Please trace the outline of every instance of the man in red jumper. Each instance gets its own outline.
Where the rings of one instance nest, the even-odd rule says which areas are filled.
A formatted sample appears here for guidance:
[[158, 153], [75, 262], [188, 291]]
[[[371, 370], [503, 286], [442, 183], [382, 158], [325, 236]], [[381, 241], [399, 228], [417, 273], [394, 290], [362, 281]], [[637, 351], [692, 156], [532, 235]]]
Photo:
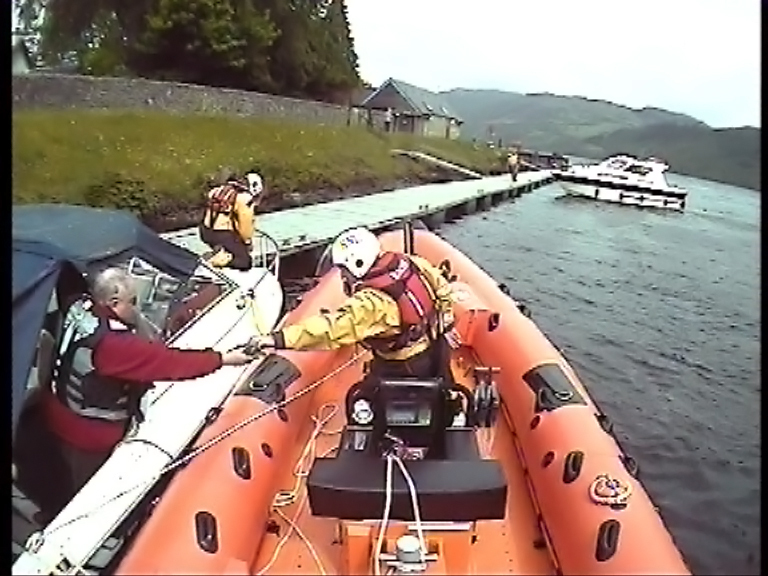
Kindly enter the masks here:
[[155, 381], [174, 381], [199, 378], [216, 371], [223, 365], [243, 365], [254, 360], [240, 349], [222, 354], [212, 350], [186, 350], [171, 348], [161, 341], [148, 338], [143, 334], [141, 316], [136, 307], [137, 293], [132, 278], [121, 268], [109, 268], [95, 278], [91, 298], [85, 296], [74, 302], [67, 310], [54, 368], [54, 389], [45, 397], [45, 412], [50, 429], [61, 441], [63, 453], [71, 472], [72, 494], [76, 494], [109, 457], [113, 449], [123, 438], [132, 420], [143, 421], [140, 403], [142, 397]]

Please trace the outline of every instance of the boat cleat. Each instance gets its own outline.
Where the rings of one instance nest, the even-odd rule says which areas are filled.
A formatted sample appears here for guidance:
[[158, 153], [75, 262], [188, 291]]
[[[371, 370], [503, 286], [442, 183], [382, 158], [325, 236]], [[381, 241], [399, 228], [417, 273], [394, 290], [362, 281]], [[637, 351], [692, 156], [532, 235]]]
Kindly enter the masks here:
[[395, 574], [412, 574], [425, 572], [427, 568], [427, 562], [438, 560], [438, 554], [423, 554], [419, 539], [415, 536], [411, 534], [405, 534], [397, 539], [395, 546], [395, 554], [383, 553], [379, 555], [379, 560], [384, 563], [387, 567], [395, 570]]

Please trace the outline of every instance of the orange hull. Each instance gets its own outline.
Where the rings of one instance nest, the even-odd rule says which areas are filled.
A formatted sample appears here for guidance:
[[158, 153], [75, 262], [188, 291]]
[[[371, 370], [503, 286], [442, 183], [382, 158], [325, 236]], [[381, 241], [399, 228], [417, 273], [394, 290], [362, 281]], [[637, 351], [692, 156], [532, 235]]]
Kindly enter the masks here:
[[[248, 425], [194, 458], [172, 481], [119, 568], [119, 574], [248, 574], [267, 524], [271, 499], [276, 490], [277, 471], [293, 456], [289, 449], [295, 442], [296, 428], [290, 423], [308, 420], [311, 393], [285, 405], [282, 419], [276, 411]], [[351, 358], [350, 350], [304, 353], [285, 351], [280, 353], [295, 363], [302, 373], [301, 378], [292, 384], [289, 393], [302, 392], [316, 380]], [[220, 415], [202, 434], [196, 447], [269, 407], [258, 399], [245, 396], [234, 396], [229, 399]], [[344, 300], [337, 275], [331, 275], [315, 287], [312, 298], [307, 298], [289, 314], [287, 321], [318, 312], [321, 306], [333, 307]], [[217, 549], [214, 553], [203, 550], [198, 543], [195, 516], [200, 510], [215, 516]], [[234, 472], [232, 450], [238, 446], [247, 449], [253, 474], [251, 480], [244, 480]]]
[[[466, 301], [456, 303], [464, 318], [473, 309], [499, 313], [499, 326], [493, 333], [481, 325], [471, 331], [472, 347], [483, 364], [500, 368], [499, 389], [506, 414], [514, 429], [522, 456], [529, 473], [536, 507], [540, 510], [556, 563], [564, 574], [690, 574], [666, 527], [641, 484], [630, 475], [622, 462], [624, 455], [612, 435], [605, 432], [597, 418], [598, 413], [585, 388], [567, 362], [530, 319], [519, 311], [514, 301], [503, 293], [492, 279], [467, 257], [433, 234], [416, 232], [415, 252], [436, 264], [447, 257], [459, 282], [465, 284]], [[548, 362], [558, 363], [585, 401], [586, 405], [571, 405], [549, 412], [534, 413], [536, 396], [522, 378], [528, 371]], [[629, 483], [633, 489], [626, 509], [614, 511], [608, 506], [596, 505], [589, 497], [590, 486], [599, 474], [606, 474]], [[615, 553], [606, 561], [596, 561], [598, 532], [603, 523], [618, 521], [618, 536]], [[572, 451], [584, 454], [579, 475], [567, 485], [563, 480], [565, 458]], [[384, 242], [393, 249], [399, 245], [401, 234], [388, 235]], [[544, 467], [545, 458], [551, 461]]]
[[[508, 482], [507, 518], [502, 522], [478, 522], [471, 540], [448, 532], [429, 536], [444, 556], [428, 573], [625, 574], [691, 574], [643, 487], [628, 471], [623, 454], [573, 370], [538, 329], [478, 266], [452, 247], [428, 232], [416, 232], [415, 252], [436, 264], [447, 258], [456, 276], [457, 326], [467, 346], [453, 357], [454, 375], [468, 386], [466, 365], [498, 367], [497, 385], [502, 399], [502, 413], [495, 426], [493, 456], [502, 462]], [[345, 391], [362, 374], [362, 361], [350, 351], [332, 352], [280, 352], [298, 367], [302, 375], [288, 388], [287, 395], [308, 392], [284, 406], [284, 412], [267, 414], [203, 452], [177, 474], [121, 563], [119, 574], [231, 574], [274, 573], [360, 573], [370, 570], [370, 528], [313, 518], [300, 502], [292, 504], [294, 525], [301, 528], [300, 539], [280, 541], [266, 529], [275, 503], [275, 494], [295, 479], [294, 468], [305, 441], [315, 440], [318, 453], [334, 444], [310, 434], [309, 407], [342, 402]], [[228, 401], [218, 419], [203, 433], [198, 445], [268, 407], [258, 399], [236, 395]], [[343, 298], [337, 273], [330, 273], [305, 297], [301, 306], [291, 313], [288, 322], [325, 308], [334, 308]], [[596, 503], [595, 480], [604, 473], [622, 482], [626, 498], [624, 507]], [[543, 364], [557, 367], [571, 393], [533, 392], [536, 372]], [[233, 468], [233, 448], [246, 449], [253, 475], [246, 481]], [[382, 234], [384, 248], [402, 250], [402, 233]], [[196, 517], [202, 511], [215, 517], [215, 535], [201, 544], [199, 532], [211, 534], [210, 518]], [[355, 362], [338, 375], [333, 372], [350, 361]], [[332, 378], [318, 386], [318, 380], [331, 372]], [[336, 429], [344, 421], [339, 415], [332, 421]], [[339, 530], [345, 535], [341, 547], [336, 536]], [[552, 381], [552, 372], [538, 378]], [[537, 398], [545, 407], [536, 411]], [[395, 527], [386, 537], [397, 537]]]

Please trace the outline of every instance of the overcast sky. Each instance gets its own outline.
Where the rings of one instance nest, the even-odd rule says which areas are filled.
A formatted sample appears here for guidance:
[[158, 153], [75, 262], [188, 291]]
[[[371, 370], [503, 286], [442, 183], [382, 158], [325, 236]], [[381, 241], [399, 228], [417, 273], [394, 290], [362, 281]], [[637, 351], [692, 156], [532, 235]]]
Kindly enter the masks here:
[[362, 77], [376, 86], [390, 76], [434, 91], [455, 88], [491, 88], [521, 92], [543, 92], [599, 98], [634, 107], [654, 106], [691, 115], [715, 127], [760, 126], [760, 0], [346, 0]]

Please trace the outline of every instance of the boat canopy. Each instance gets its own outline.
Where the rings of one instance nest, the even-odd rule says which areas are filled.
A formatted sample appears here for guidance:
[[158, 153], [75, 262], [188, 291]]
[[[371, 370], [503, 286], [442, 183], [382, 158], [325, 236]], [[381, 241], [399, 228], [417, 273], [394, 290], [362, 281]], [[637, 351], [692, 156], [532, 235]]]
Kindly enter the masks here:
[[14, 206], [13, 210], [12, 299], [13, 328], [12, 359], [12, 423], [14, 434], [22, 405], [26, 396], [27, 383], [33, 366], [40, 333], [53, 299], [88, 291], [87, 277], [100, 270], [111, 265], [123, 264], [132, 257], [138, 257], [171, 276], [187, 278], [193, 274], [200, 260], [196, 255], [165, 240], [143, 224], [136, 216], [128, 212], [77, 206], [48, 204], [42, 205]]
[[59, 204], [41, 204], [37, 205], [14, 206], [13, 211], [13, 238], [45, 242], [60, 248], [70, 257], [84, 264], [88, 272], [92, 273], [111, 265], [123, 263], [135, 255], [160, 270], [174, 277], [188, 277], [193, 273], [199, 262], [198, 256], [164, 239], [145, 225], [132, 212]]

